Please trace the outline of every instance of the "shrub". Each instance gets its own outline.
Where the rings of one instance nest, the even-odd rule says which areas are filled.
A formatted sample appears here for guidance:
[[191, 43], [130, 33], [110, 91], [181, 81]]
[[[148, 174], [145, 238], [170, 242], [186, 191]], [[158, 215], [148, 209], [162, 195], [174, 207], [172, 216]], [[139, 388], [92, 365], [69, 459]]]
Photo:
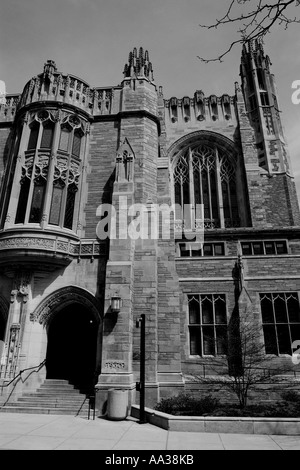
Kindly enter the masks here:
[[208, 395], [208, 396], [201, 398], [203, 399], [196, 400], [195, 407], [195, 411], [199, 413], [199, 415], [208, 414], [213, 412], [219, 405], [219, 400], [216, 398], [211, 397], [213, 396]]
[[188, 414], [201, 415], [213, 412], [219, 404], [219, 400], [210, 396], [206, 396], [200, 399], [196, 399], [190, 395], [185, 393], [182, 393], [177, 396], [172, 397], [161, 400], [155, 407], [155, 410], [174, 415], [179, 414], [183, 415]]
[[281, 394], [282, 399], [289, 402], [298, 403], [300, 404], [300, 394], [297, 392], [293, 390], [288, 390], [290, 391], [286, 391]]

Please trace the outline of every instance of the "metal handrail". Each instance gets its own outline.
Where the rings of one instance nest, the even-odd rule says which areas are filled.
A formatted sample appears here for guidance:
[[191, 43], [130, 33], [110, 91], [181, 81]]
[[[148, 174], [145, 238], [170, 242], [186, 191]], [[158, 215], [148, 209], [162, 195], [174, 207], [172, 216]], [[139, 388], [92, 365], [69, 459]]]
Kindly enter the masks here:
[[[2, 395], [4, 387], [8, 387], [10, 385], [15, 381], [19, 379], [14, 385], [7, 399], [4, 403], [4, 404], [0, 406], [0, 408], [3, 408], [8, 402], [19, 380], [23, 383], [27, 382], [26, 381], [30, 376], [33, 372], [39, 372], [45, 364], [46, 363], [46, 359], [44, 359], [39, 365], [35, 366], [29, 367], [20, 371], [19, 372], [16, 376], [7, 383], [5, 384], [1, 384], [1, 395]], [[25, 380], [22, 379], [22, 373], [32, 369], [36, 369], [26, 376]]]
[[93, 413], [93, 421], [95, 418], [95, 402], [96, 390], [94, 387], [92, 393], [87, 393], [84, 399], [75, 416], [76, 417], [79, 415], [86, 401], [88, 400], [89, 404], [88, 411], [88, 419], [90, 419], [90, 412], [92, 407]]

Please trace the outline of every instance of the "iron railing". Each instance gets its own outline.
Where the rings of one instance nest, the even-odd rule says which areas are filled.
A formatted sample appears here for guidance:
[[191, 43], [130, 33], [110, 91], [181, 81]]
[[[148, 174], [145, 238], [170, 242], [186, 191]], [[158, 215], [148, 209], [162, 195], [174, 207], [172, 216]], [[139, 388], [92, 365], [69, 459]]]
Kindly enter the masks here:
[[[20, 381], [24, 384], [30, 376], [34, 373], [37, 373], [45, 366], [46, 360], [45, 358], [39, 365], [30, 367], [22, 370], [7, 383], [3, 384], [1, 384], [1, 395], [3, 394], [3, 390], [5, 387], [9, 387], [13, 382], [15, 382], [5, 402], [0, 407], [1, 408], [3, 408], [8, 402], [11, 396], [14, 391], [16, 386], [19, 382]], [[31, 370], [33, 371], [29, 373], [23, 381], [22, 374], [25, 372], [30, 370]]]

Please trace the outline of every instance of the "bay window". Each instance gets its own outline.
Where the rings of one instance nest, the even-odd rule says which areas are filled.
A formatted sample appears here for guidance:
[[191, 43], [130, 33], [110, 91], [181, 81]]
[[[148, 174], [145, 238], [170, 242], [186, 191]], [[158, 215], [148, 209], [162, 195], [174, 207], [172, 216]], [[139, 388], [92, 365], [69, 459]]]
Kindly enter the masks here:
[[83, 125], [78, 116], [68, 114], [59, 123], [53, 112], [42, 110], [34, 115], [29, 126], [28, 140], [25, 151], [21, 157], [21, 177], [19, 181], [20, 188], [15, 219], [15, 224], [39, 224], [43, 221], [48, 221], [48, 224], [63, 228], [72, 229], [82, 164], [81, 160], [82, 146], [82, 141], [84, 134]]

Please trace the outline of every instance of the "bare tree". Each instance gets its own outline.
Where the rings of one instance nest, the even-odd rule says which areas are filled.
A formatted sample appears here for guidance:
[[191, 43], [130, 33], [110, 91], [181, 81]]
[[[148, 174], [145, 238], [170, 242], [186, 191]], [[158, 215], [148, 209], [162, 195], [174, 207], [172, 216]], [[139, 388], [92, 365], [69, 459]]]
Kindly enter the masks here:
[[226, 356], [216, 356], [210, 365], [209, 370], [212, 375], [205, 377], [196, 374], [192, 378], [192, 382], [214, 382], [219, 389], [226, 389], [232, 392], [237, 398], [241, 408], [246, 408], [249, 392], [254, 388], [256, 384], [263, 383], [270, 379], [270, 374], [279, 372], [271, 367], [270, 361], [266, 358], [264, 344], [261, 337], [261, 329], [257, 322], [253, 317], [251, 305], [248, 301], [248, 295], [245, 290], [240, 294], [239, 304], [239, 308], [235, 308], [232, 313], [227, 332], [228, 340], [228, 348]]
[[294, 14], [294, 8], [299, 6], [300, 0], [231, 0], [226, 12], [222, 18], [218, 19], [212, 25], [200, 25], [200, 27], [208, 29], [216, 29], [225, 25], [234, 23], [237, 24], [240, 38], [232, 42], [227, 49], [215, 58], [205, 58], [198, 56], [199, 59], [205, 62], [221, 61], [232, 49], [237, 44], [247, 44], [254, 40], [262, 40], [266, 34], [270, 33], [273, 26], [277, 24], [282, 25], [285, 29], [292, 23], [300, 23], [299, 11], [296, 16]]
[[232, 314], [228, 330], [228, 353], [227, 357], [229, 377], [225, 384], [237, 397], [242, 409], [247, 405], [248, 395], [249, 391], [257, 384], [262, 383], [269, 379], [272, 370], [270, 360], [266, 359], [265, 348], [261, 335], [261, 327], [253, 316], [251, 304], [248, 300], [247, 290], [243, 290], [240, 295], [238, 303], [238, 308]]

